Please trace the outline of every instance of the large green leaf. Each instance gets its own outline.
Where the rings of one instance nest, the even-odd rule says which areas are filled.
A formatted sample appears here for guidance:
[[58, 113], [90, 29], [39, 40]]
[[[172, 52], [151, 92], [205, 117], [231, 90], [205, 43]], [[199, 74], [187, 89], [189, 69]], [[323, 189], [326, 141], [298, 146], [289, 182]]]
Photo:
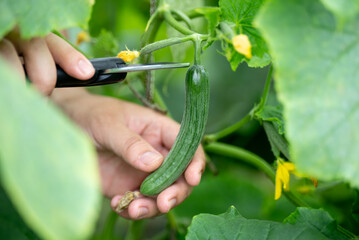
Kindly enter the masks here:
[[85, 28], [90, 16], [92, 1], [90, 0], [11, 0], [0, 0], [0, 39], [16, 25], [19, 27], [22, 37], [27, 38], [35, 36], [43, 36], [52, 30], [57, 29], [58, 30], [74, 26], [80, 26]]
[[227, 43], [227, 41], [223, 41], [223, 46], [224, 54], [229, 62], [234, 72], [242, 61], [246, 61], [250, 67], [263, 67], [269, 64], [271, 60], [268, 51], [266, 44], [258, 30], [251, 24], [254, 18], [263, 1], [264, 0], [220, 0], [219, 5], [222, 13], [221, 20], [226, 22], [226, 23], [232, 31], [226, 31], [226, 29], [220, 28], [230, 40], [235, 35], [240, 33], [245, 34], [249, 37], [252, 47], [252, 58], [250, 59], [245, 58], [244, 55], [240, 54], [234, 49], [232, 44]]
[[321, 1], [326, 8], [331, 11], [335, 14], [339, 21], [338, 21], [340, 25], [344, 24], [346, 21], [351, 19], [358, 15], [359, 11], [359, 1], [357, 0], [321, 0]]
[[84, 239], [91, 233], [98, 215], [100, 195], [100, 183], [95, 152], [88, 138], [66, 118], [46, 99], [37, 94], [32, 88], [28, 87], [15, 76], [12, 69], [0, 59], [0, 174], [2, 183], [13, 203], [27, 224], [31, 227], [42, 237], [46, 239]]
[[279, 99], [284, 104], [284, 118], [286, 122], [286, 134], [291, 146], [291, 158], [297, 165], [298, 170], [310, 176], [325, 180], [344, 179], [355, 186], [359, 187], [359, 166], [358, 158], [359, 130], [358, 126], [359, 118], [359, 96], [358, 92], [359, 86], [358, 56], [359, 52], [359, 20], [348, 22], [342, 31], [337, 31], [334, 16], [317, 0], [272, 0], [263, 5], [256, 22], [265, 37], [270, 48], [273, 59], [275, 70], [276, 87]]
[[305, 226], [314, 230], [319, 230], [322, 234], [331, 239], [340, 240], [348, 239], [342, 233], [338, 231], [337, 224], [335, 220], [325, 211], [320, 209], [311, 209], [300, 207], [293, 213], [284, 220], [285, 223], [289, 223], [293, 225], [301, 225]]
[[[337, 226], [333, 220], [328, 214], [321, 210], [301, 209], [300, 214], [296, 213], [286, 223], [282, 223], [263, 220], [247, 219], [240, 215], [238, 211], [233, 207], [230, 207], [226, 213], [220, 215], [200, 214], [194, 217], [186, 238], [188, 240], [217, 239], [246, 240], [250, 239], [263, 240], [285, 239], [288, 240], [313, 240], [338, 239], [336, 240], [348, 239], [337, 230]], [[315, 225], [311, 225], [312, 219], [316, 219]], [[326, 224], [328, 220], [333, 221], [329, 224]], [[302, 222], [302, 220], [308, 221], [308, 223]], [[299, 220], [295, 219], [297, 216]]]

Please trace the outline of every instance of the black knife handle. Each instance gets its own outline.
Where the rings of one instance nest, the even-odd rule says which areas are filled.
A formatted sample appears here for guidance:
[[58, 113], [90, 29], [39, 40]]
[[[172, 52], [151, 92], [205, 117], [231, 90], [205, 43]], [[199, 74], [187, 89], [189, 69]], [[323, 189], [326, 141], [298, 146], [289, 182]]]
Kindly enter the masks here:
[[89, 59], [95, 69], [95, 73], [93, 77], [87, 80], [80, 80], [72, 77], [67, 74], [60, 66], [56, 65], [57, 71], [57, 77], [56, 88], [73, 87], [82, 87], [102, 85], [116, 83], [124, 80], [127, 74], [126, 72], [120, 73], [103, 74], [104, 70], [109, 69], [118, 68], [124, 65], [126, 65], [124, 61], [120, 58], [114, 57], [109, 58], [99, 58]]

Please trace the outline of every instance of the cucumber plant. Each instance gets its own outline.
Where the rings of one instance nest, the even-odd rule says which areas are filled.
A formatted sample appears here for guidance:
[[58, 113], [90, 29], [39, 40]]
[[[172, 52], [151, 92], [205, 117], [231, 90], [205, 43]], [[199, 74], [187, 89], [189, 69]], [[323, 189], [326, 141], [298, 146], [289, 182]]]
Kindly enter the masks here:
[[[60, 0], [54, 2], [49, 11], [46, 0], [32, 0], [37, 7], [29, 11], [29, 6], [22, 1], [3, 0], [0, 4], [0, 40], [16, 25], [23, 38], [44, 36], [50, 32], [77, 26], [85, 28], [89, 19], [91, 40], [79, 47], [90, 56], [107, 52], [113, 56], [119, 52], [119, 29], [127, 30], [143, 19], [148, 17], [138, 48], [141, 62], [154, 61], [153, 52], [168, 47], [185, 52], [185, 42], [193, 42], [194, 63], [187, 71], [185, 108], [178, 137], [163, 164], [145, 179], [140, 188], [143, 195], [156, 195], [171, 184], [183, 173], [201, 142], [208, 157], [208, 166], [216, 165], [216, 158], [220, 158], [219, 175], [210, 186], [210, 177], [202, 179], [206, 189], [199, 186], [201, 198], [206, 195], [206, 205], [212, 204], [213, 213], [219, 213], [218, 198], [228, 197], [225, 204], [232, 203], [244, 213], [242, 217], [234, 207], [222, 206], [229, 210], [222, 215], [202, 214], [183, 224], [180, 210], [166, 214], [169, 227], [155, 237], [163, 239], [176, 238], [205, 239], [215, 236], [219, 239], [290, 239], [294, 236], [305, 239], [355, 239], [358, 233], [358, 205], [359, 169], [357, 160], [359, 139], [358, 122], [358, 53], [359, 6], [357, 0], [336, 1], [324, 0], [229, 0], [197, 1], [153, 0], [133, 1], [99, 0], [95, 1], [83, 0], [73, 1], [73, 8], [68, 8], [68, 1]], [[89, 239], [99, 212], [99, 181], [94, 154], [89, 141], [50, 105], [44, 105], [34, 91], [21, 85], [6, 63], [0, 59], [0, 166], [1, 184], [5, 191], [1, 191], [0, 238], [8, 239], [10, 235], [38, 239], [28, 226], [44, 239]], [[208, 73], [200, 62], [200, 54], [213, 47], [228, 61], [234, 72], [243, 61], [251, 68], [266, 67], [270, 65], [262, 96], [258, 103], [248, 99], [253, 107], [244, 117], [216, 132], [204, 135], [209, 103]], [[231, 178], [222, 179], [234, 173], [220, 165], [228, 159], [234, 159], [252, 166], [269, 178], [272, 185], [266, 185], [264, 203], [253, 206], [256, 201], [246, 201], [246, 206], [236, 199], [240, 196], [226, 190]], [[239, 144], [238, 132], [253, 121], [259, 124], [268, 138], [268, 145], [274, 154], [270, 156], [252, 151]], [[130, 82], [140, 80], [147, 96], [138, 98], [147, 106], [166, 111], [166, 103], [156, 87], [157, 75], [146, 73], [134, 76]], [[113, 228], [117, 218], [112, 212], [99, 239], [115, 239]], [[144, 222], [130, 222], [127, 239], [141, 239], [138, 234], [144, 232]], [[281, 224], [277, 214], [285, 204], [298, 207]], [[247, 209], [266, 209], [252, 219], [245, 215]], [[101, 88], [102, 93], [117, 97], [116, 87]], [[283, 195], [279, 201], [274, 201], [274, 189], [283, 186]], [[256, 184], [263, 184], [258, 173], [246, 172]], [[66, 188], [57, 187], [68, 181], [69, 175], [78, 177]], [[289, 181], [290, 173], [300, 173], [300, 177]], [[45, 165], [48, 178], [45, 182], [41, 177]], [[237, 89], [239, 94], [245, 95], [247, 89]], [[56, 189], [51, 195], [43, 189]], [[234, 172], [244, 167], [238, 163]], [[190, 197], [188, 205], [197, 204]], [[45, 130], [44, 125], [58, 131]], [[243, 195], [250, 195], [253, 191], [244, 191]], [[75, 203], [70, 196], [79, 196]], [[39, 152], [36, 143], [44, 147]], [[173, 54], [174, 61], [182, 61]], [[152, 12], [149, 17], [143, 12]], [[217, 185], [223, 188], [216, 192]], [[21, 217], [12, 208], [16, 207]], [[220, 81], [210, 76], [212, 81]], [[202, 25], [205, 20], [206, 30]]]

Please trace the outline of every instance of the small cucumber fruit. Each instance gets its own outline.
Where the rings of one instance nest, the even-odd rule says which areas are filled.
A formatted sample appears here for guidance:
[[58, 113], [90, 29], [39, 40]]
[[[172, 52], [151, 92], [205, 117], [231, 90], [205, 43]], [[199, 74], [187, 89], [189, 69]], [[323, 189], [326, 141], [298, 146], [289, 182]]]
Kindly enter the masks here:
[[149, 196], [158, 194], [173, 183], [185, 170], [192, 159], [200, 143], [204, 133], [207, 120], [209, 105], [209, 85], [208, 74], [204, 67], [199, 65], [193, 65], [188, 70], [186, 76], [185, 106], [183, 116], [179, 133], [170, 151], [159, 168], [148, 176], [143, 182], [140, 188], [140, 192], [145, 195]]

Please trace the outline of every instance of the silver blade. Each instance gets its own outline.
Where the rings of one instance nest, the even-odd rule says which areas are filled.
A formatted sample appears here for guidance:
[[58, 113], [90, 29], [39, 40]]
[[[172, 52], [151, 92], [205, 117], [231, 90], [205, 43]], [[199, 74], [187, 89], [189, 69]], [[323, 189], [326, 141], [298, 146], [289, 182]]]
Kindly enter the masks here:
[[160, 62], [158, 63], [140, 64], [124, 65], [118, 68], [116, 68], [108, 69], [104, 70], [103, 74], [108, 74], [126, 72], [144, 71], [155, 70], [163, 69], [182, 68], [189, 67], [191, 63], [176, 63], [164, 62]]

